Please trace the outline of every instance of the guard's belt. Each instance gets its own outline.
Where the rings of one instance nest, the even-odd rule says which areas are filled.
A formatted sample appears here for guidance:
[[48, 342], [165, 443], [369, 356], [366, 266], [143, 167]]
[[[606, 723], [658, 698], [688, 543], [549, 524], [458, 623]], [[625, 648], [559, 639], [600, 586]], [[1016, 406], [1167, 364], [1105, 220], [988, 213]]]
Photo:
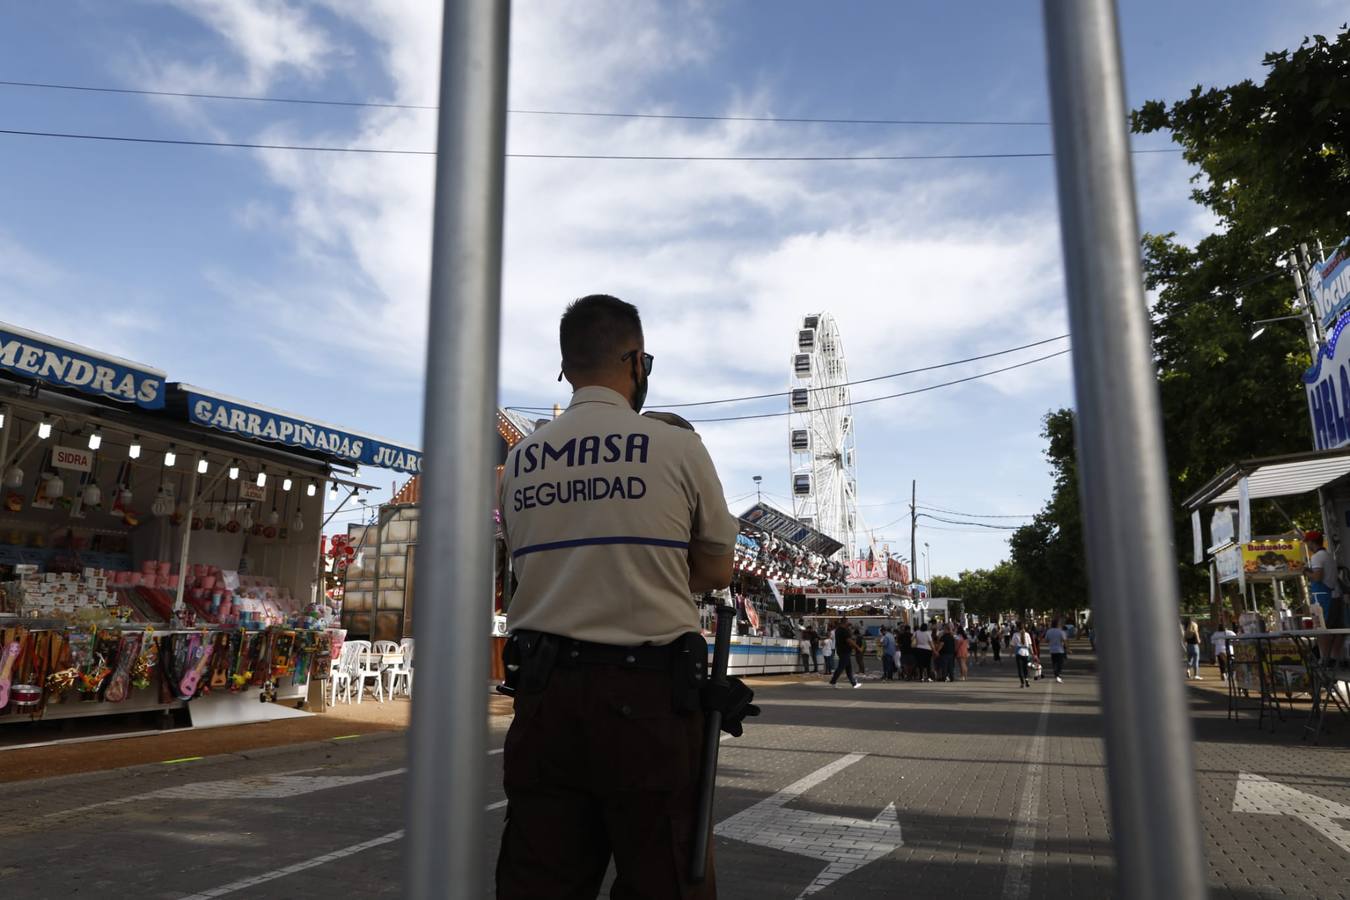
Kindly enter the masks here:
[[609, 665], [632, 668], [670, 671], [675, 644], [657, 645], [645, 645], [629, 647], [601, 644], [576, 640], [560, 636], [548, 635], [557, 642], [558, 650], [556, 661], [557, 665]]

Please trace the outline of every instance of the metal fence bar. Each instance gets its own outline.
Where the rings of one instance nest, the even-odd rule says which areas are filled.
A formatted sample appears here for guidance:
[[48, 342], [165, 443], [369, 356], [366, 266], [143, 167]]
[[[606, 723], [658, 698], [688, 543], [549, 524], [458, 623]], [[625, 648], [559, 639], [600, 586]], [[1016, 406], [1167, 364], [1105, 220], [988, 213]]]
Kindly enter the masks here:
[[494, 451], [500, 307], [509, 0], [445, 0], [444, 10], [423, 445], [422, 512], [415, 593], [418, 678], [409, 740], [410, 768], [407, 798], [404, 897], [485, 897], [488, 866], [485, 843], [486, 757]]
[[1161, 420], [1141, 272], [1139, 238], [1126, 124], [1127, 116], [1114, 0], [1044, 0], [1051, 107], [1076, 389], [1077, 438], [1084, 531], [1098, 640], [1114, 846], [1121, 896], [1127, 900], [1163, 897], [1202, 898], [1206, 888], [1192, 750], [1192, 733], [1182, 680], [1180, 635], [1167, 639], [1180, 611]]

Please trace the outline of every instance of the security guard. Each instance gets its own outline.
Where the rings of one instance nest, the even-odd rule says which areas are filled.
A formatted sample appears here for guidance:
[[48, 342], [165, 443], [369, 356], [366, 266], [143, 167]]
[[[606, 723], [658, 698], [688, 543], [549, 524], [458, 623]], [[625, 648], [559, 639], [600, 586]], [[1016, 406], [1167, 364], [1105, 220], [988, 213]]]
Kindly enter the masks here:
[[[570, 303], [560, 322], [562, 373], [575, 389], [568, 409], [515, 447], [504, 465], [500, 508], [518, 585], [508, 608], [507, 664], [515, 689], [515, 716], [504, 746], [504, 784], [509, 803], [497, 870], [498, 898], [588, 898], [597, 896], [611, 856], [616, 863], [613, 898], [716, 897], [714, 878], [697, 887], [686, 882], [704, 725], [703, 706], [723, 708], [702, 683], [707, 657], [693, 595], [729, 585], [738, 524], [727, 508], [714, 465], [695, 432], [640, 414], [652, 366], [636, 307], [608, 295], [591, 295]], [[739, 717], [758, 712], [742, 698], [728, 730], [740, 733]]]

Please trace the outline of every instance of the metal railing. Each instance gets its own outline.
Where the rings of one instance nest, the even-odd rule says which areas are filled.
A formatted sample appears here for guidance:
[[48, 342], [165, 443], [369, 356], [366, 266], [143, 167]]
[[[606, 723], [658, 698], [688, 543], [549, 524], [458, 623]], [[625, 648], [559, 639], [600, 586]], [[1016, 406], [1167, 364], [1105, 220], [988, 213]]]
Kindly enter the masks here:
[[[1160, 414], [1143, 292], [1117, 25], [1113, 0], [1045, 0], [1045, 24], [1078, 415], [1078, 451], [1085, 532], [1102, 662], [1104, 721], [1117, 870], [1122, 898], [1204, 897], [1205, 883], [1189, 721], [1171, 642], [1129, 639], [1174, 620], [1178, 606]], [[484, 825], [488, 611], [481, 599], [491, 580], [492, 415], [497, 383], [509, 3], [505, 0], [447, 0], [445, 6], [424, 444], [426, 449], [416, 627], [421, 671], [410, 739], [406, 895], [412, 897], [483, 897], [488, 885]]]

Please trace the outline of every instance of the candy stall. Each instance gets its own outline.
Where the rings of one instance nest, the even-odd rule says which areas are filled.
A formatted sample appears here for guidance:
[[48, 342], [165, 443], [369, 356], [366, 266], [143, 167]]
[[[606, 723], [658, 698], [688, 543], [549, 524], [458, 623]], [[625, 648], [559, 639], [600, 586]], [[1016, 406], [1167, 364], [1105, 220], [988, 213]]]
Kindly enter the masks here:
[[316, 589], [325, 491], [361, 488], [349, 478], [358, 464], [417, 467], [421, 457], [408, 448], [168, 380], [162, 371], [0, 323], [0, 685], [0, 725], [163, 710], [197, 726], [303, 715], [312, 678], [326, 678], [339, 616]]

